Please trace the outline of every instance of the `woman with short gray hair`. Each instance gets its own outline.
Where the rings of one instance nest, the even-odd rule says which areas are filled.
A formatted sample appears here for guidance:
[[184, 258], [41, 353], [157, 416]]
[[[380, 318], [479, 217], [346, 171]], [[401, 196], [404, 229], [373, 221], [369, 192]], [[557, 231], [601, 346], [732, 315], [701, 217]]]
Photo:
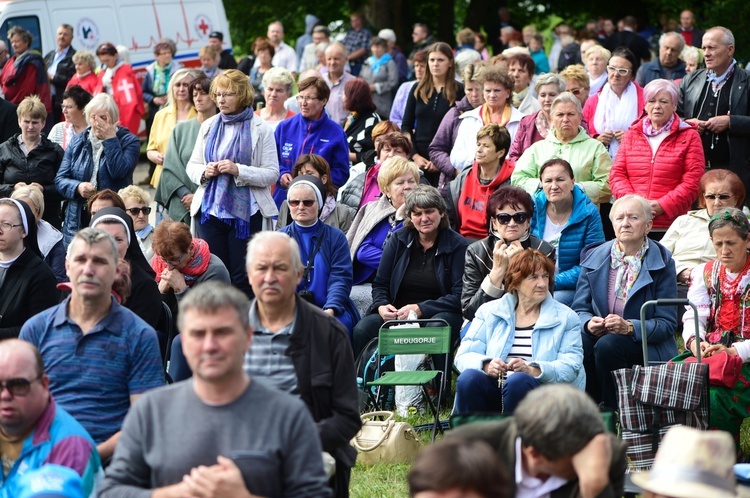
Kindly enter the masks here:
[[265, 107], [255, 111], [255, 113], [275, 130], [280, 122], [295, 115], [294, 111], [288, 110], [284, 107], [285, 101], [291, 96], [295, 82], [292, 74], [286, 69], [282, 67], [272, 67], [263, 75], [262, 80], [263, 95], [265, 99]]
[[644, 361], [641, 340], [642, 334], [647, 334], [648, 358], [653, 361], [666, 361], [676, 355], [677, 348], [674, 336], [677, 326], [677, 313], [674, 307], [661, 306], [645, 309], [645, 322], [640, 320], [641, 307], [645, 302], [657, 299], [675, 298], [677, 293], [675, 265], [670, 252], [660, 244], [647, 236], [652, 227], [651, 207], [647, 199], [637, 195], [627, 195], [614, 202], [610, 214], [616, 238], [592, 248], [582, 256], [581, 270], [572, 307], [579, 315], [584, 330], [582, 335], [587, 392], [597, 401], [612, 409], [617, 409], [617, 394], [611, 372], [621, 368], [629, 368]]
[[94, 55], [90, 52], [83, 50], [79, 50], [71, 57], [75, 66], [76, 73], [67, 84], [67, 88], [77, 85], [84, 89], [90, 94], [96, 93], [99, 81], [95, 72], [96, 66]]
[[532, 144], [545, 138], [551, 129], [550, 113], [553, 101], [566, 90], [566, 81], [559, 75], [552, 73], [538, 75], [534, 88], [541, 109], [535, 113], [526, 116], [521, 119], [508, 155], [508, 159], [515, 163], [525, 150], [529, 148]]
[[89, 127], [71, 140], [66, 150], [59, 170], [55, 178], [55, 185], [59, 193], [68, 201], [63, 222], [63, 234], [66, 247], [80, 227], [88, 225], [90, 214], [86, 209], [86, 201], [99, 190], [108, 189], [117, 191], [133, 183], [133, 172], [138, 162], [140, 151], [140, 143], [138, 137], [119, 124], [119, 110], [113, 98], [107, 94], [101, 93], [93, 98], [85, 108], [86, 119]]

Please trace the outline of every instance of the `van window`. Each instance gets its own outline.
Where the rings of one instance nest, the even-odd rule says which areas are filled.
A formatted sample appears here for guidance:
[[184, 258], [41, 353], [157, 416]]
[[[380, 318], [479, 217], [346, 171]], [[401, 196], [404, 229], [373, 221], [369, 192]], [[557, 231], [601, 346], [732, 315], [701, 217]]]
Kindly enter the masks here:
[[7, 18], [0, 28], [0, 39], [6, 41], [9, 52], [12, 56], [13, 51], [7, 36], [8, 31], [15, 26], [19, 26], [25, 29], [31, 33], [33, 37], [32, 44], [30, 48], [32, 50], [36, 50], [40, 52], [42, 46], [40, 25], [38, 17], [29, 15], [30, 16], [23, 16]]

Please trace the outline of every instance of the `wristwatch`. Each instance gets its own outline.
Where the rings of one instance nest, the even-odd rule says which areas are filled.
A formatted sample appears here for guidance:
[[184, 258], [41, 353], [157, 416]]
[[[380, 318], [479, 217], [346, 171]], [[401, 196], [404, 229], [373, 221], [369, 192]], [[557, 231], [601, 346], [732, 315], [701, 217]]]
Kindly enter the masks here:
[[627, 334], [631, 336], [635, 335], [634, 334], [634, 327], [633, 323], [628, 321], [627, 323], [628, 329], [628, 330]]

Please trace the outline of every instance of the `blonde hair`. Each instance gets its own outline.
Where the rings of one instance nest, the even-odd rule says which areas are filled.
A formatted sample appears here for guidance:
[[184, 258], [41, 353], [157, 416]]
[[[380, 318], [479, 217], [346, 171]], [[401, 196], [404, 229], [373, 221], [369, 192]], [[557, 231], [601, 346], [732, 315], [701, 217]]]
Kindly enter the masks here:
[[217, 88], [224, 88], [232, 92], [237, 93], [238, 107], [243, 108], [252, 104], [255, 97], [255, 93], [253, 88], [249, 82], [248, 76], [236, 69], [228, 69], [216, 76], [211, 82], [210, 93], [211, 99], [216, 103], [215, 93]]
[[30, 95], [22, 100], [17, 107], [17, 114], [19, 118], [26, 116], [28, 116], [33, 119], [37, 119], [46, 120], [47, 116], [47, 113], [44, 105], [37, 95]]
[[397, 178], [407, 173], [412, 173], [414, 177], [415, 181], [419, 182], [419, 168], [415, 163], [405, 158], [398, 156], [394, 156], [389, 158], [382, 164], [377, 177], [378, 185], [382, 193], [385, 192], [392, 182]]
[[148, 205], [150, 202], [150, 197], [148, 193], [143, 189], [135, 185], [130, 185], [123, 188], [118, 191], [118, 194], [124, 202], [128, 198], [134, 199], [141, 203]]

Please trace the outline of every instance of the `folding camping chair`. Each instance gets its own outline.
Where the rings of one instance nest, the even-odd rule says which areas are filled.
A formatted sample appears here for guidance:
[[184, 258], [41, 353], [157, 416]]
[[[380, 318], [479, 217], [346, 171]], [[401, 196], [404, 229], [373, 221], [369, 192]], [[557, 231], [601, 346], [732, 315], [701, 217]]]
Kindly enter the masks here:
[[709, 414], [709, 393], [708, 366], [700, 361], [700, 352], [696, 363], [666, 363], [649, 367], [647, 336], [645, 328], [645, 310], [651, 306], [691, 306], [698, 324], [697, 307], [686, 299], [661, 299], [648, 301], [641, 308], [641, 316], [644, 365], [612, 371], [617, 387], [622, 439], [628, 443], [628, 472], [634, 472], [650, 470], [660, 442], [669, 428], [674, 425], [684, 425], [703, 430], [708, 430]]
[[[424, 319], [420, 320], [397, 320], [385, 322], [379, 331], [377, 365], [381, 364], [380, 357], [388, 355], [411, 354], [444, 355], [445, 359], [442, 370], [428, 370], [389, 372], [382, 373], [382, 376], [373, 381], [367, 383], [367, 386], [385, 387], [398, 386], [420, 386], [430, 409], [434, 416], [432, 439], [434, 441], [438, 430], [442, 432], [438, 411], [441, 401], [442, 394], [445, 388], [446, 376], [449, 366], [451, 339], [451, 328], [445, 320]], [[437, 403], [436, 407], [427, 390], [426, 385], [440, 376]], [[377, 398], [377, 394], [373, 395], [372, 390], [368, 390], [368, 394], [377, 410], [379, 410]], [[390, 328], [396, 325], [415, 323], [416, 327], [402, 328]], [[436, 323], [442, 326], [427, 326]]]

